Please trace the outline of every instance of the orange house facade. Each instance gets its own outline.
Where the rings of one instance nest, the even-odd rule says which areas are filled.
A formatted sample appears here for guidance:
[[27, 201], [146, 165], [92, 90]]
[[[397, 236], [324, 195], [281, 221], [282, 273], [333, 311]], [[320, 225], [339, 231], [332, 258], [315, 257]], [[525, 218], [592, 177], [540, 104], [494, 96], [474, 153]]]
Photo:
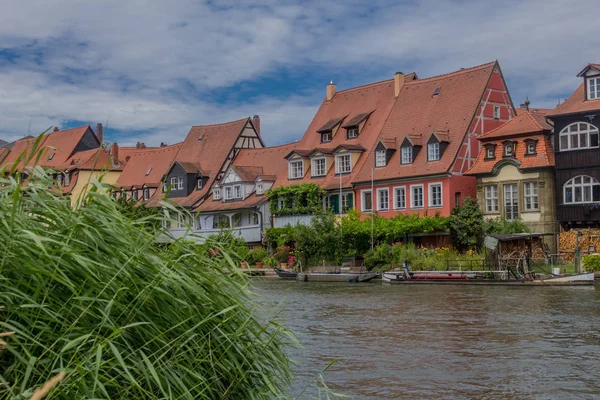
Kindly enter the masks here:
[[476, 198], [476, 178], [464, 174], [475, 162], [481, 149], [478, 137], [500, 126], [515, 116], [515, 111], [498, 63], [493, 62], [479, 66], [425, 79], [419, 79], [405, 83], [375, 145], [371, 150], [363, 167], [353, 183], [357, 208], [364, 216], [373, 213], [389, 218], [401, 214], [436, 215], [449, 216], [453, 208], [461, 205], [466, 197]]

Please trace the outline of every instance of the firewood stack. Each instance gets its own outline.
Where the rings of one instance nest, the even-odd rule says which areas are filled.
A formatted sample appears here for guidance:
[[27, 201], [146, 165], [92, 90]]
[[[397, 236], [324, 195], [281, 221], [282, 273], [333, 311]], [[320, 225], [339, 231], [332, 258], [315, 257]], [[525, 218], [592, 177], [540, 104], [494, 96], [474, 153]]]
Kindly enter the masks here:
[[573, 230], [561, 232], [559, 236], [559, 252], [564, 262], [570, 263], [574, 262], [574, 253], [577, 246], [577, 238], [578, 232], [582, 233], [580, 241], [581, 254], [584, 255], [591, 253], [600, 252], [600, 230], [596, 229], [584, 229], [580, 231]]
[[[528, 253], [529, 247], [528, 243], [529, 239], [525, 239], [521, 240], [515, 240], [502, 243], [502, 258], [507, 259], [515, 259], [524, 258], [527, 253]], [[532, 250], [531, 258], [534, 260], [543, 260], [546, 258], [546, 254], [544, 250], [544, 243], [542, 238], [532, 238], [531, 244]]]

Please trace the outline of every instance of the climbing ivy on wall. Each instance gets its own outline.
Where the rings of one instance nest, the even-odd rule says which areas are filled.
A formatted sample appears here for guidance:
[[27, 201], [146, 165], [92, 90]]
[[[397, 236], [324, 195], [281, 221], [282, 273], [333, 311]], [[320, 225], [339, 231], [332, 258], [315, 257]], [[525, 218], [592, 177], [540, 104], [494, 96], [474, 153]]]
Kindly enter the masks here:
[[[322, 212], [322, 201], [325, 191], [320, 187], [313, 183], [302, 183], [286, 186], [282, 186], [266, 191], [266, 196], [270, 202], [270, 208], [271, 214], [278, 216], [285, 215], [316, 214]], [[279, 208], [279, 198], [283, 199], [283, 207]]]

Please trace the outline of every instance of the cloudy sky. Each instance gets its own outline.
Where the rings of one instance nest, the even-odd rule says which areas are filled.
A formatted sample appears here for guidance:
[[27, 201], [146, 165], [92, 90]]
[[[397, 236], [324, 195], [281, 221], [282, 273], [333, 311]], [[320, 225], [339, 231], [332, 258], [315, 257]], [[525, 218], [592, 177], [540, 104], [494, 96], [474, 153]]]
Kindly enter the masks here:
[[326, 83], [333, 79], [339, 90], [392, 77], [395, 71], [416, 72], [422, 78], [499, 59], [516, 107], [527, 95], [535, 107], [552, 107], [571, 93], [580, 82], [575, 76], [589, 61], [600, 61], [600, 35], [596, 34], [600, 6], [596, 0], [562, 1], [522, 1], [446, 0], [406, 2], [388, 0], [284, 1], [114, 0], [92, 1], [56, 0], [3, 0], [0, 4], [0, 138], [11, 140], [58, 125], [63, 128], [100, 122], [108, 125], [107, 139], [129, 144], [142, 140], [148, 144], [173, 143], [184, 138], [190, 126], [224, 122], [259, 113], [265, 142], [271, 146], [300, 138], [324, 96]]

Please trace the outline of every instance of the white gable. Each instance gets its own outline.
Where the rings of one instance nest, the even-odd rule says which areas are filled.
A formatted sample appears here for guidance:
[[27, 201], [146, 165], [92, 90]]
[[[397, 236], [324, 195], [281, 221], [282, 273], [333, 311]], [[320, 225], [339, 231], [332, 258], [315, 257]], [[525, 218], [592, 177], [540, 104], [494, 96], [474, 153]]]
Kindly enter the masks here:
[[231, 168], [226, 174], [224, 179], [222, 180], [222, 184], [225, 184], [239, 182], [242, 180], [240, 178]]

